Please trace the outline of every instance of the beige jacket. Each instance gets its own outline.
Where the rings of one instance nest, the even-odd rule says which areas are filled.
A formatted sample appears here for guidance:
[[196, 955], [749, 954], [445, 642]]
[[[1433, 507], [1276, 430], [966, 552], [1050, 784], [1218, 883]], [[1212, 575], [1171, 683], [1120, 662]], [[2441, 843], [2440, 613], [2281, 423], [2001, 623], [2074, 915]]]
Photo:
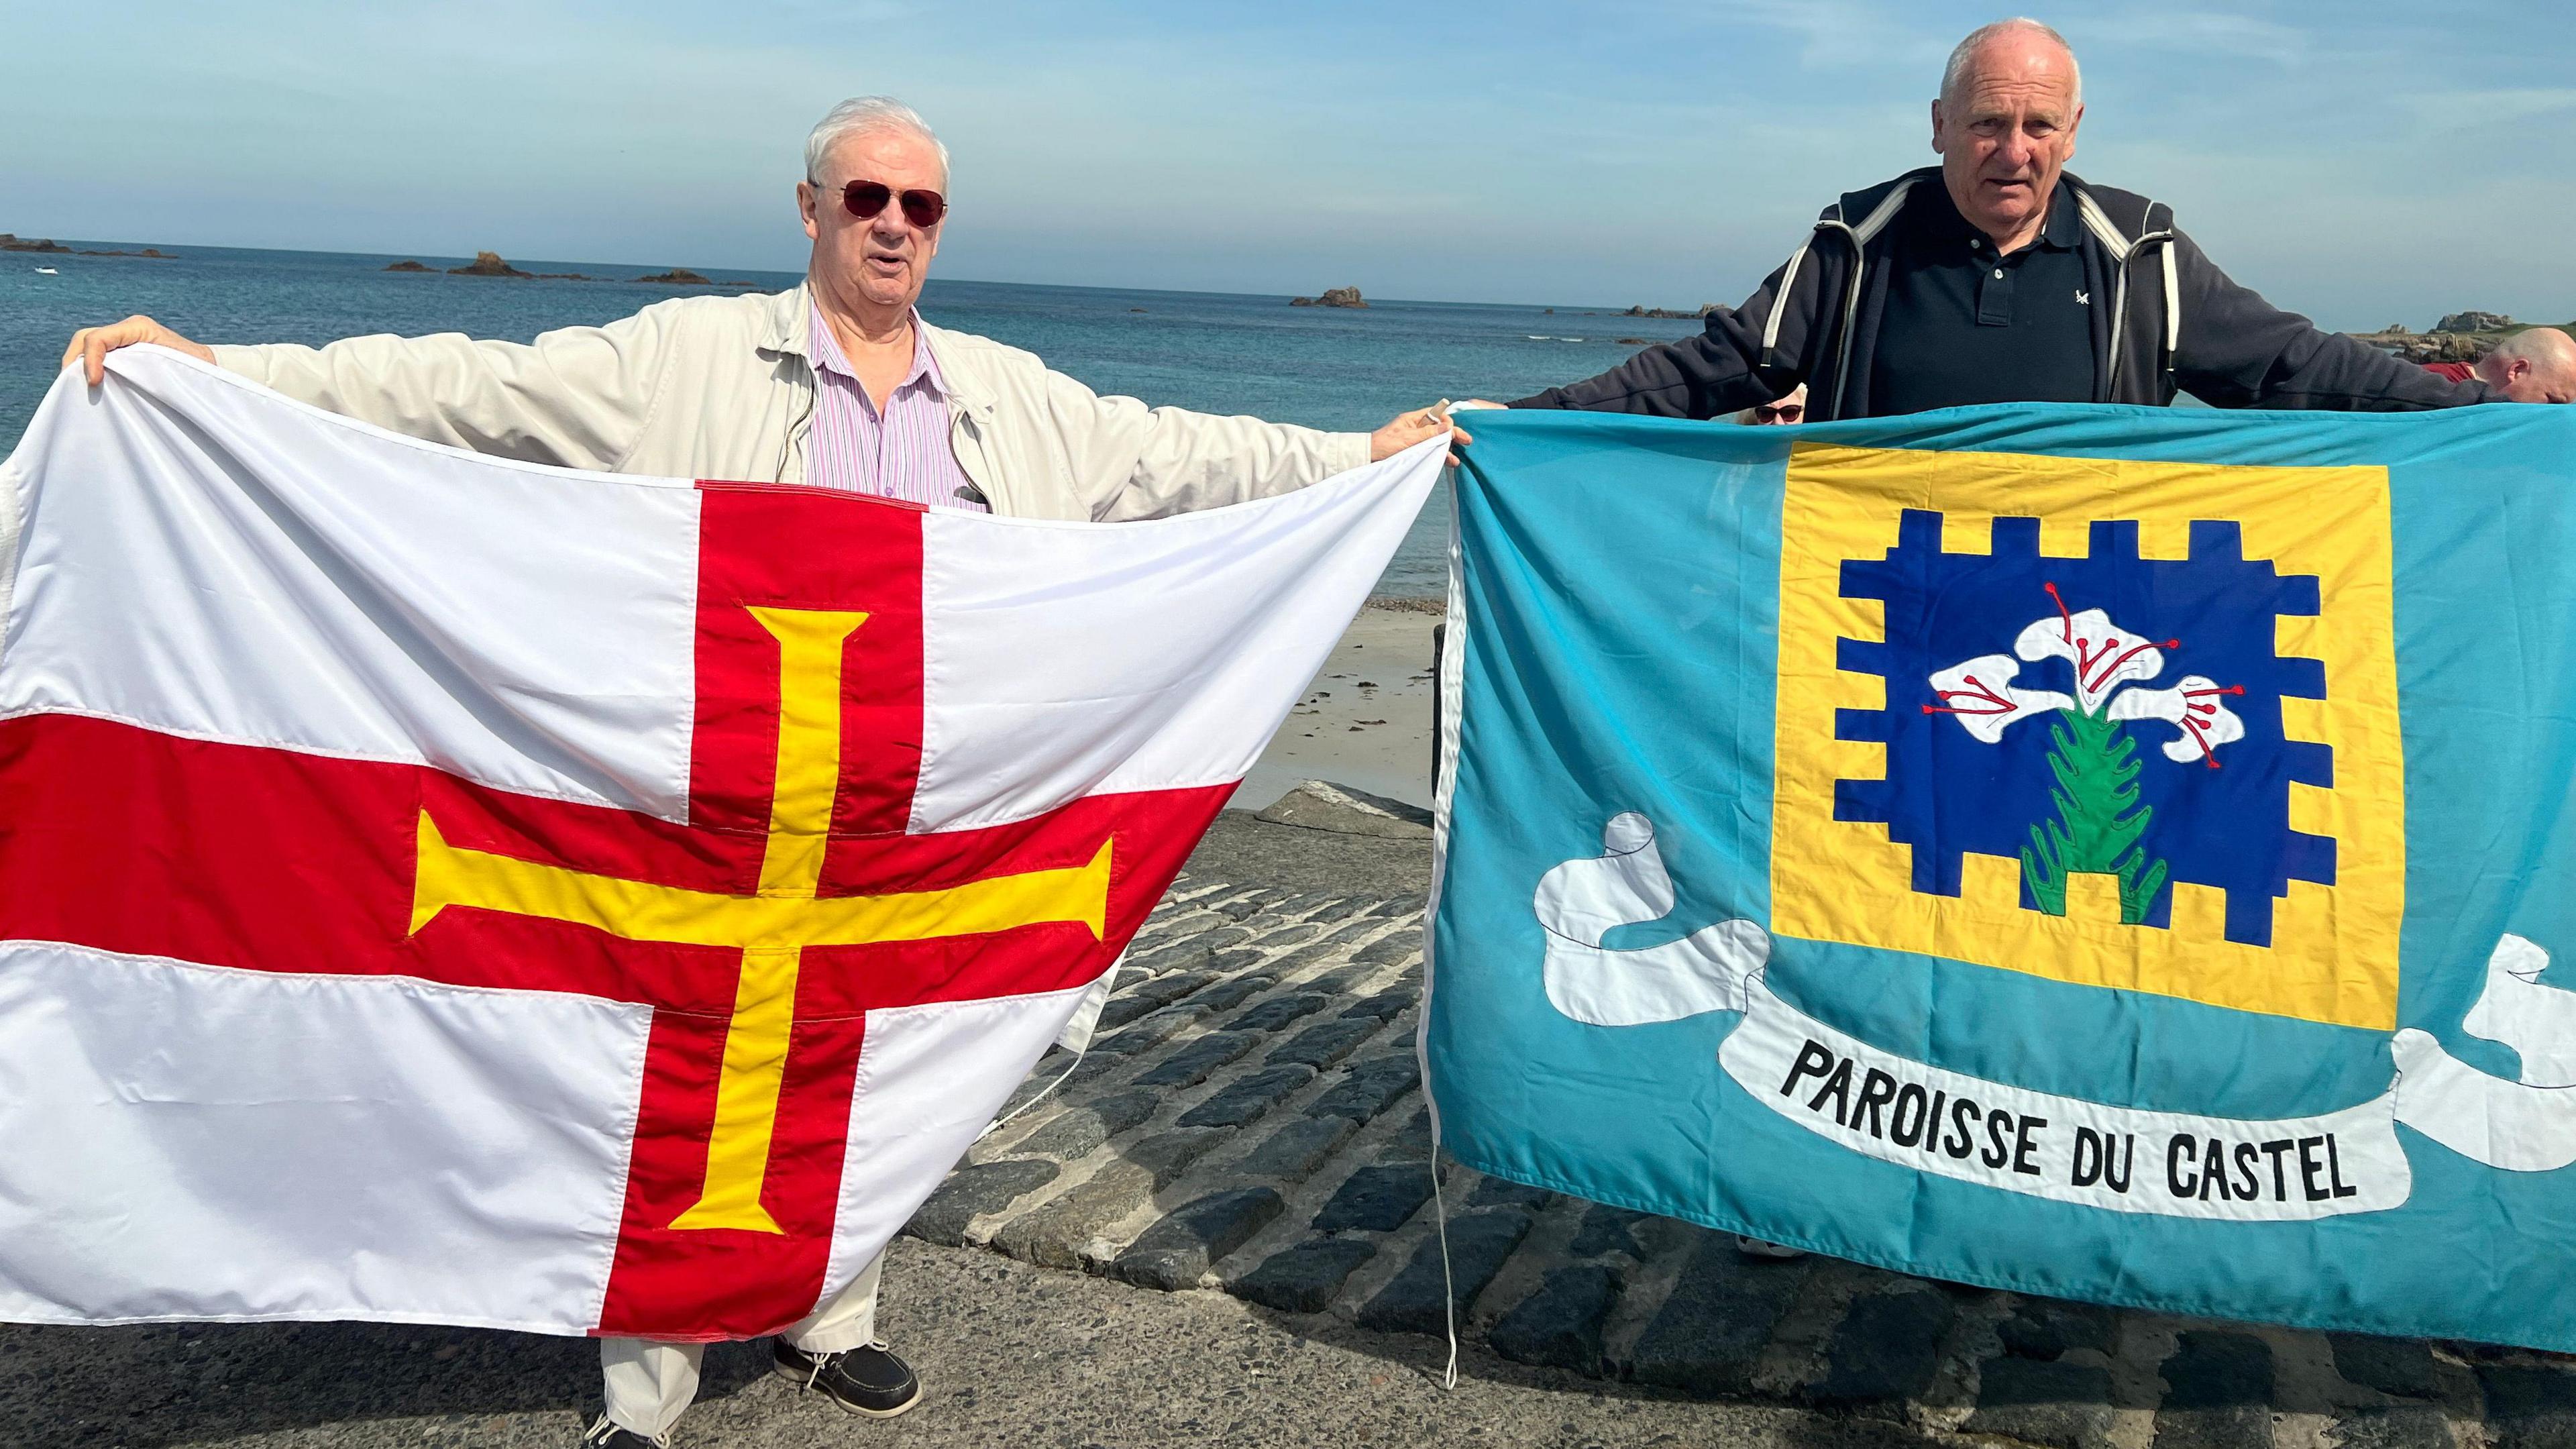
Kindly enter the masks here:
[[[474, 340], [455, 333], [413, 338], [366, 335], [315, 348], [292, 345], [214, 347], [218, 364], [303, 401], [412, 436], [492, 455], [593, 470], [732, 481], [803, 482], [815, 387], [808, 340], [812, 308], [803, 284], [783, 294], [667, 299], [605, 326], [553, 330], [529, 344]], [[1145, 405], [1131, 397], [1103, 397], [1018, 348], [924, 324], [924, 334], [949, 391], [952, 447], [962, 468], [1000, 515], [1107, 522], [1163, 516], [1291, 491], [1368, 462], [1369, 437]]]

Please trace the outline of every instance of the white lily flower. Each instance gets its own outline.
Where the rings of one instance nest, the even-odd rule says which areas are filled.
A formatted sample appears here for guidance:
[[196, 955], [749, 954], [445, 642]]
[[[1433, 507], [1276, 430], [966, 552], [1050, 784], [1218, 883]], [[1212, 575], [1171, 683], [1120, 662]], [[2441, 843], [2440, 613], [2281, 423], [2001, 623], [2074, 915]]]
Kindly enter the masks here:
[[2069, 708], [2073, 702], [2061, 692], [2013, 688], [2010, 683], [2021, 665], [2008, 655], [1996, 654], [1974, 658], [1931, 675], [1931, 682], [1943, 705], [1923, 705], [1924, 713], [1950, 713], [1980, 743], [1997, 744], [2008, 726], [2029, 715]]
[[2242, 685], [2222, 689], [2206, 676], [2188, 675], [2172, 689], [2133, 689], [2125, 691], [2110, 703], [2109, 718], [2124, 720], [2160, 719], [2178, 726], [2178, 736], [2161, 747], [2168, 758], [2185, 763], [2203, 759], [2216, 769], [2215, 747], [2243, 738], [2246, 732], [2241, 719], [2223, 703], [2225, 695], [2242, 695]]
[[2101, 609], [2087, 609], [2082, 612], [2039, 619], [2020, 632], [2014, 647], [2020, 658], [2033, 661], [2052, 656], [2067, 659], [2075, 670], [2079, 706], [2087, 715], [2099, 715], [2112, 692], [2122, 683], [2151, 680], [2162, 671], [2163, 649], [2143, 637], [2117, 627]]
[[2076, 679], [2076, 698], [2054, 691], [2011, 687], [2021, 665], [2011, 655], [1982, 655], [1929, 676], [1941, 704], [1921, 706], [1925, 714], [1951, 714], [1979, 743], [1998, 744], [2010, 724], [2052, 710], [2080, 711], [2086, 717], [2119, 721], [2158, 719], [2175, 725], [2180, 734], [2161, 748], [2175, 762], [2203, 761], [2217, 769], [2216, 747], [2246, 737], [2243, 721], [2224, 704], [2224, 696], [2244, 694], [2242, 685], [2221, 687], [2207, 677], [2192, 674], [2170, 689], [2124, 688], [2156, 678], [2176, 640], [2154, 641], [2118, 627], [2102, 609], [2069, 611], [2053, 582], [2043, 585], [2057, 607], [2056, 615], [2035, 620], [2017, 635], [2014, 648], [2021, 661], [2066, 658]]

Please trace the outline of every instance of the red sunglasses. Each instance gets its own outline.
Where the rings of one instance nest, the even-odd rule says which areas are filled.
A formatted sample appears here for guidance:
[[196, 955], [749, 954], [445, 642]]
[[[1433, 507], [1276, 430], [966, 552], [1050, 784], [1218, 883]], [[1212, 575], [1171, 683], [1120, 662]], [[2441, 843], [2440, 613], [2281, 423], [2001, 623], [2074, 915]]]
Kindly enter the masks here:
[[1805, 408], [1802, 403], [1783, 404], [1758, 404], [1754, 410], [1757, 423], [1767, 425], [1776, 423], [1797, 424], [1802, 420]]
[[878, 216], [891, 201], [898, 201], [904, 219], [916, 229], [927, 230], [943, 221], [948, 204], [940, 192], [924, 189], [907, 189], [897, 193], [884, 183], [872, 181], [851, 181], [841, 190], [842, 202], [848, 213], [856, 219], [871, 220]]

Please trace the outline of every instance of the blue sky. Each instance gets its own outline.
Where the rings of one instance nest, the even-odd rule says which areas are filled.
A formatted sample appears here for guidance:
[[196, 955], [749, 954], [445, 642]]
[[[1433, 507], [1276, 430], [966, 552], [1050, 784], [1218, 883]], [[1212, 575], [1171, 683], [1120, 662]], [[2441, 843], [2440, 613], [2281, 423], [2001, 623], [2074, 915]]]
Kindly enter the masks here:
[[[1678, 306], [1742, 298], [1833, 196], [1930, 160], [1926, 107], [1947, 47], [1995, 8], [1873, 0], [1589, 0], [1584, 4], [1164, 4], [751, 0], [725, 5], [557, 0], [386, 5], [0, 3], [0, 231], [144, 241], [455, 254], [492, 246], [510, 257], [793, 269], [803, 265], [790, 194], [804, 129], [842, 95], [888, 91], [922, 108], [956, 152], [955, 215], [939, 272], [991, 280], [1284, 292], [1355, 283], [1376, 296]], [[2173, 202], [2183, 225], [2237, 278], [2336, 327], [2430, 322], [2437, 311], [2474, 305], [2563, 322], [2576, 305], [2576, 6], [2538, 3], [2175, 4], [2043, 6], [2085, 61], [2089, 110], [2074, 170]]]

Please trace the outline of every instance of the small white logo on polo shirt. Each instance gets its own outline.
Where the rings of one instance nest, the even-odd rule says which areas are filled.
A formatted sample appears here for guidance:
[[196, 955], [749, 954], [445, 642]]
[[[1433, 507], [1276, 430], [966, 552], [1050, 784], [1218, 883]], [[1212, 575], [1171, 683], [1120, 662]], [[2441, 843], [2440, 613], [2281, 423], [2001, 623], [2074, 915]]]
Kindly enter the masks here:
[[2089, 305], [2089, 292], [2078, 288], [2075, 292], [2075, 299], [2079, 305]]

